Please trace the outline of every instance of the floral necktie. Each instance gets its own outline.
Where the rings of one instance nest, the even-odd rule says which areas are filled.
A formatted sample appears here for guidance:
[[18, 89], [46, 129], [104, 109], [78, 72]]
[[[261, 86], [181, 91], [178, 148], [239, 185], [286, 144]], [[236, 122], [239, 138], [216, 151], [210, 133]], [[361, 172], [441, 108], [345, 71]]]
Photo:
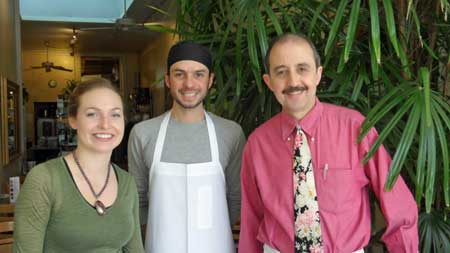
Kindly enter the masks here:
[[313, 171], [313, 166], [311, 160], [311, 155], [306, 136], [299, 126], [296, 126], [296, 132], [294, 146], [293, 166], [294, 172], [294, 210], [295, 232], [295, 253], [319, 253], [323, 252], [322, 241], [319, 212]]

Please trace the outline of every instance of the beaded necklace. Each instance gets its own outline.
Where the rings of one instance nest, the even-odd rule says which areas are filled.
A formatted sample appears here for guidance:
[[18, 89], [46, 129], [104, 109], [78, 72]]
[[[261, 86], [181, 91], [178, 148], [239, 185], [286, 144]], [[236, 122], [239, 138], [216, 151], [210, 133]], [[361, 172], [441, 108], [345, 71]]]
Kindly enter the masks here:
[[102, 201], [99, 200], [100, 197], [102, 193], [103, 193], [107, 186], [109, 181], [110, 173], [112, 166], [110, 162], [109, 164], [106, 179], [104, 184], [102, 188], [99, 193], [95, 192], [92, 185], [81, 166], [77, 156], [75, 152], [72, 152], [72, 155], [76, 164], [87, 183], [90, 189], [96, 200], [94, 206], [97, 212], [100, 216], [102, 216], [106, 214], [106, 208]]

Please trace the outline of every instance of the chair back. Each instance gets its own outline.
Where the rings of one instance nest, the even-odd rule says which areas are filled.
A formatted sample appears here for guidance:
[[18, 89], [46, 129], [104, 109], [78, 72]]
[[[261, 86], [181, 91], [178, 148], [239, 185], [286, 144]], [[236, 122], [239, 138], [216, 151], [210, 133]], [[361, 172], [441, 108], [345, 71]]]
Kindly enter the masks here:
[[4, 253], [8, 253], [12, 252], [13, 239], [14, 223], [14, 213], [15, 205], [13, 204], [0, 204], [0, 252]]
[[0, 204], [0, 222], [3, 221], [11, 221], [14, 219], [14, 215], [15, 205], [13, 204]]

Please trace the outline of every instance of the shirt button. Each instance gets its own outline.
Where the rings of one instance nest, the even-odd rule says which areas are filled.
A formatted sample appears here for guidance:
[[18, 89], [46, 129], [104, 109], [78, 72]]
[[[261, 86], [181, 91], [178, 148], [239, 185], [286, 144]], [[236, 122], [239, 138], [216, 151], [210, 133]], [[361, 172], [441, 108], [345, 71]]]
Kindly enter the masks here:
[[288, 137], [287, 140], [290, 141], [290, 137]]
[[312, 137], [311, 140], [313, 143], [315, 141], [314, 137]]

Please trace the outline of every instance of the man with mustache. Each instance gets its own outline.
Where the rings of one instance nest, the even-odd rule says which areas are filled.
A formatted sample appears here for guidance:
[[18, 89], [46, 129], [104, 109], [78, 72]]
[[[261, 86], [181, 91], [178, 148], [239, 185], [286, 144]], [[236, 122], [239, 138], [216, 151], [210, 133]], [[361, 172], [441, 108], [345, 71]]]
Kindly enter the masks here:
[[242, 150], [245, 143], [245, 137], [241, 128], [238, 124], [205, 111], [203, 101], [214, 80], [212, 56], [208, 49], [192, 41], [183, 41], [176, 44], [170, 49], [167, 61], [167, 72], [165, 82], [173, 99], [173, 104], [170, 111], [158, 117], [137, 124], [130, 133], [129, 146], [129, 171], [135, 176], [140, 196], [140, 211], [141, 223], [146, 225], [146, 251], [150, 253], [209, 253], [213, 252], [224, 253], [235, 253], [235, 248], [232, 237], [231, 227], [238, 219], [240, 208], [240, 170]]
[[288, 253], [313, 252], [342, 253], [363, 252], [371, 237], [371, 217], [369, 189], [373, 190], [378, 199], [387, 224], [386, 230], [382, 238], [390, 252], [418, 252], [417, 210], [416, 203], [403, 180], [400, 176], [391, 191], [385, 191], [384, 186], [391, 161], [388, 153], [382, 146], [366, 164], [362, 164], [363, 159], [377, 137], [377, 131], [373, 128], [359, 144], [357, 140], [364, 117], [359, 113], [351, 109], [320, 102], [316, 96], [316, 90], [321, 78], [322, 70], [319, 55], [309, 38], [302, 35], [284, 34], [273, 41], [266, 55], [267, 74], [262, 77], [282, 107], [281, 112], [259, 127], [251, 134], [245, 147], [242, 161], [241, 178], [242, 200], [239, 252], [246, 253], [277, 252]]

